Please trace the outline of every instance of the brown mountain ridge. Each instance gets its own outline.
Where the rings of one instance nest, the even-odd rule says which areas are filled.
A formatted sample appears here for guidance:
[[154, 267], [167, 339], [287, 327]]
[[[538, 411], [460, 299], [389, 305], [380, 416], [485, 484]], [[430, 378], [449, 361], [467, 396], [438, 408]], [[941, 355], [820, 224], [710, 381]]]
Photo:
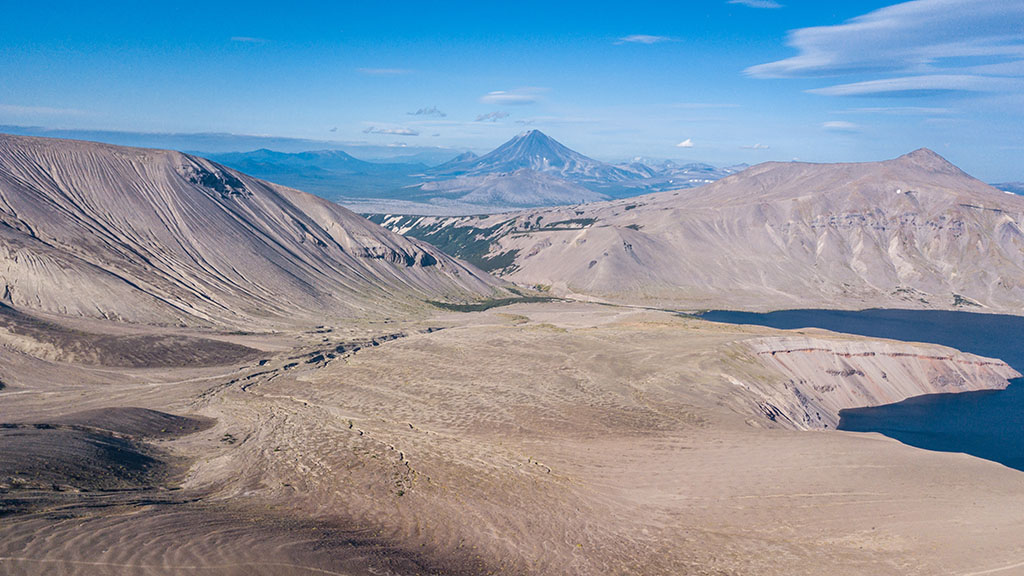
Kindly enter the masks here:
[[[426, 218], [379, 216], [372, 218], [408, 235], [429, 239], [466, 236], [480, 238], [464, 231], [468, 226], [483, 232], [489, 243], [477, 260], [509, 263], [496, 272], [519, 283], [549, 286], [557, 293], [617, 301], [692, 309], [729, 308], [756, 310], [808, 307], [851, 308], [878, 307], [919, 308], [961, 308], [1015, 313], [1024, 306], [1024, 232], [1024, 198], [1004, 193], [965, 174], [936, 153], [922, 149], [889, 161], [846, 164], [764, 163], [700, 188], [657, 193], [623, 200], [473, 218]], [[453, 254], [464, 255], [457, 246], [447, 246]]]

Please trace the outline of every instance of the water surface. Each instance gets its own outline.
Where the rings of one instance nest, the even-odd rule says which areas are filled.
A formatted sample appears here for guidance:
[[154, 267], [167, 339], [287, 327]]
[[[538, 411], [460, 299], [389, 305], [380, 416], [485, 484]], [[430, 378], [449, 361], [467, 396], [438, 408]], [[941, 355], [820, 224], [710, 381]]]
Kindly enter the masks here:
[[[1024, 378], [1013, 381], [1005, 391], [988, 391], [926, 395], [883, 406], [842, 410], [840, 414], [839, 430], [880, 433], [910, 445], [931, 450], [966, 453], [1024, 471]], [[907, 341], [936, 343], [983, 356], [1001, 359], [1018, 371], [1024, 374], [1024, 317], [1015, 316], [942, 311], [873, 309], [858, 311], [846, 311], [805, 309], [781, 311], [762, 314], [745, 312], [713, 311], [700, 315], [705, 319], [718, 322], [759, 325], [782, 329], [794, 329], [814, 327], [839, 332]]]

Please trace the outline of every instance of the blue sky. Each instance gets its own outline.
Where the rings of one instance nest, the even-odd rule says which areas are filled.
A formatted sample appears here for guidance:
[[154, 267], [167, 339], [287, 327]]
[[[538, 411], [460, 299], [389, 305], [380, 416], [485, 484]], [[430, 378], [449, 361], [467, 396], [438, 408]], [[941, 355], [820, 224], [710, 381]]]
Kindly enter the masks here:
[[0, 124], [150, 132], [230, 132], [388, 145], [437, 146], [485, 151], [527, 128], [538, 128], [580, 152], [611, 161], [639, 155], [727, 164], [770, 160], [863, 161], [893, 157], [925, 145], [987, 181], [1024, 180], [1024, 1], [920, 0], [906, 3], [761, 0], [687, 2], [461, 2], [117, 3], [6, 2], [0, 28]]

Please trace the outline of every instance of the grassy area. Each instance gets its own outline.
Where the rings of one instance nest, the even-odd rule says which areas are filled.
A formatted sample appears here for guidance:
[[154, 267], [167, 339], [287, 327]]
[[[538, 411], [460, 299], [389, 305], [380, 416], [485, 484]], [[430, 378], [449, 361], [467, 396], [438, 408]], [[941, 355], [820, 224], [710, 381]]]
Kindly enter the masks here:
[[470, 303], [451, 303], [435, 301], [428, 301], [429, 304], [442, 309], [459, 312], [474, 312], [489, 310], [488, 309], [523, 303], [547, 302], [556, 300], [556, 298], [544, 296], [520, 296], [518, 297], [488, 299]]
[[[487, 272], [497, 272], [512, 266], [519, 250], [510, 250], [488, 257], [493, 244], [498, 240], [500, 229], [511, 221], [506, 220], [486, 228], [464, 225], [451, 225], [445, 226], [443, 221], [426, 225], [412, 226], [404, 235], [428, 242], [448, 254], [461, 259]], [[403, 216], [394, 226], [400, 228], [410, 225], [421, 217]], [[370, 220], [381, 225], [386, 218], [386, 215], [369, 215]]]
[[541, 229], [547, 230], [558, 229], [582, 229], [592, 225], [598, 220], [595, 218], [577, 218], [573, 219], [563, 220], [550, 223]]

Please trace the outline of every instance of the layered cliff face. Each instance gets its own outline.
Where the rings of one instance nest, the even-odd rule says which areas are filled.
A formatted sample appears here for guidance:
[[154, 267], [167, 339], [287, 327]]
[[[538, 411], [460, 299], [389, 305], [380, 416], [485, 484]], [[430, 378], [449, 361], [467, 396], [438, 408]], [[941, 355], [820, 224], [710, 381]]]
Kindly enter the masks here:
[[247, 327], [340, 318], [375, 317], [420, 306], [423, 299], [464, 299], [492, 295], [499, 282], [427, 245], [395, 235], [336, 205], [298, 191], [263, 182], [208, 161], [176, 152], [119, 147], [93, 143], [0, 135], [0, 298], [10, 306], [26, 310], [156, 324]]
[[551, 285], [555, 291], [625, 302], [696, 309], [719, 308], [762, 310], [807, 307], [848, 308], [881, 307], [967, 309], [1018, 313], [1024, 305], [1024, 198], [999, 191], [967, 175], [931, 151], [920, 150], [887, 162], [848, 164], [766, 163], [700, 188], [661, 193], [610, 202], [476, 218], [444, 219], [381, 218], [382, 222], [415, 237], [466, 237], [465, 252], [484, 252], [479, 258], [500, 263], [499, 274], [521, 283]]
[[1000, 360], [986, 358], [931, 344], [918, 344], [876, 340], [831, 339], [802, 336], [786, 337], [753, 338], [744, 342], [759, 362], [783, 375], [785, 381], [770, 378], [742, 380], [730, 377], [734, 384], [743, 388], [764, 418], [792, 429], [835, 429], [839, 421], [839, 410], [892, 403], [923, 394], [959, 392], [1006, 388], [1008, 380], [1022, 375]]

